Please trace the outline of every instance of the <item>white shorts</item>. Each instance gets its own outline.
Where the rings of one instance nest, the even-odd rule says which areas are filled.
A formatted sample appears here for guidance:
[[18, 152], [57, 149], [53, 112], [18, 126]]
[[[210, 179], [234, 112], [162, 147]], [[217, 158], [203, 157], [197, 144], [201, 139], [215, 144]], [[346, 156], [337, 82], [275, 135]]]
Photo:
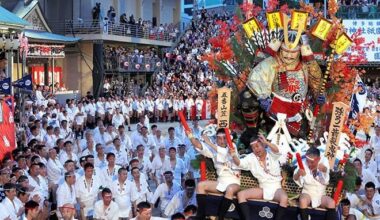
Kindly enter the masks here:
[[218, 184], [216, 188], [216, 189], [221, 192], [225, 192], [227, 187], [232, 184], [236, 184], [240, 186], [240, 178], [237, 177], [233, 175], [229, 175], [231, 176], [222, 176], [217, 179]]
[[263, 199], [268, 201], [273, 200], [275, 194], [277, 190], [282, 188], [281, 183], [282, 182], [268, 182], [266, 183], [260, 183], [259, 185], [260, 187], [263, 191]]
[[316, 208], [320, 206], [321, 204], [321, 202], [322, 196], [326, 195], [315, 191], [311, 191], [303, 189], [302, 192], [303, 193], [308, 194], [310, 196], [311, 200], [311, 206], [312, 208]]

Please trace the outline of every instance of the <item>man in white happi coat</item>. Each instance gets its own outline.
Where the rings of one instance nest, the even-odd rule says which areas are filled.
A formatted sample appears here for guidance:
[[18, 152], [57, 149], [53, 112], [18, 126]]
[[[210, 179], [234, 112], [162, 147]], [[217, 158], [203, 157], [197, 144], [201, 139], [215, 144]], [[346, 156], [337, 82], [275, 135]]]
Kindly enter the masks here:
[[113, 146], [111, 151], [110, 152], [114, 153], [117, 165], [123, 167], [128, 165], [128, 159], [129, 157], [125, 149], [126, 148], [122, 148], [120, 139], [118, 137], [113, 140]]
[[4, 209], [1, 210], [1, 212], [6, 212], [5, 216], [9, 216], [9, 219], [12, 220], [19, 220], [22, 215], [24, 211], [24, 206], [23, 208], [22, 203], [18, 203], [15, 201], [16, 195], [16, 185], [12, 183], [6, 183], [4, 186], [5, 198], [1, 203]]
[[196, 201], [195, 184], [195, 180], [193, 179], [187, 179], [184, 184], [185, 185], [185, 189], [176, 193], [165, 209], [165, 215], [167, 216], [171, 216], [176, 213], [183, 213], [185, 208], [190, 205], [197, 205]]
[[[207, 199], [207, 193], [223, 193], [224, 196], [218, 211], [218, 218], [223, 220], [232, 202], [233, 197], [235, 196], [240, 189], [240, 171], [233, 161], [233, 159], [229, 153], [226, 138], [225, 129], [218, 129], [216, 133], [216, 145], [211, 141], [208, 136], [202, 135], [204, 142], [202, 142], [195, 138], [191, 132], [187, 132], [187, 135], [194, 147], [203, 155], [213, 160], [214, 165], [218, 177], [217, 181], [209, 181], [209, 180], [200, 182], [197, 187], [197, 203], [198, 205], [197, 216], [200, 220], [205, 218], [205, 210]], [[236, 146], [234, 146], [235, 150]]]
[[29, 185], [33, 188], [32, 196], [37, 195], [41, 198], [41, 200], [40, 204], [42, 208], [42, 206], [45, 200], [48, 200], [49, 195], [48, 188], [48, 184], [45, 180], [40, 174], [40, 166], [38, 163], [34, 163], [30, 165], [30, 166], [28, 174]]
[[367, 218], [358, 210], [359, 209], [353, 208], [351, 206], [350, 200], [346, 199], [342, 199], [340, 202], [340, 205], [342, 209], [341, 215], [341, 219], [346, 220], [363, 220]]
[[135, 133], [135, 135], [137, 135], [132, 138], [133, 142], [133, 150], [136, 150], [137, 146], [141, 144], [142, 145], [145, 147], [145, 156], [146, 156], [150, 157], [152, 153], [152, 149], [155, 149], [155, 144], [154, 140], [152, 136], [148, 135], [148, 129], [145, 125], [141, 127], [140, 132], [141, 133]]
[[186, 168], [184, 163], [183, 160], [177, 157], [177, 151], [175, 147], [170, 147], [169, 150], [169, 158], [171, 170], [173, 172], [174, 176], [174, 182], [175, 182], [180, 185], [182, 185], [182, 181], [187, 173], [188, 171]]
[[117, 107], [115, 113], [112, 118], [112, 123], [115, 128], [118, 128], [120, 125], [124, 125], [125, 121], [124, 116], [120, 113], [120, 109], [118, 108]]
[[149, 157], [145, 156], [145, 147], [142, 145], [138, 145], [136, 151], [137, 151], [137, 155], [136, 160], [137, 158], [139, 162], [139, 166], [138, 166], [142, 173], [144, 173], [146, 175], [150, 173], [152, 169], [151, 166], [151, 162]]
[[103, 146], [100, 144], [96, 144], [96, 146], [95, 148], [97, 153], [96, 154], [95, 156], [94, 154], [94, 165], [99, 168], [102, 168], [108, 165], [106, 164], [108, 163], [106, 159], [106, 155], [105, 155]]
[[297, 168], [294, 172], [293, 179], [299, 186], [303, 188], [299, 200], [299, 209], [301, 220], [308, 220], [309, 218], [308, 214], [306, 213], [306, 209], [310, 204], [312, 208], [322, 207], [327, 209], [325, 220], [336, 220], [336, 215], [335, 204], [334, 200], [326, 195], [326, 188], [329, 183], [330, 176], [329, 175], [329, 171], [330, 167], [327, 158], [321, 158], [319, 149], [314, 147], [310, 147], [306, 153], [306, 163], [303, 161], [304, 169]]
[[279, 159], [282, 155], [279, 150], [278, 146], [267, 141], [265, 137], [261, 134], [257, 137], [252, 137], [250, 143], [252, 153], [251, 153], [240, 160], [233, 150], [230, 150], [235, 163], [237, 165], [243, 170], [247, 170], [251, 172], [254, 177], [259, 181], [259, 188], [252, 188], [241, 191], [238, 194], [239, 205], [243, 214], [242, 218], [247, 220], [251, 218], [250, 212], [250, 208], [248, 204], [248, 199], [263, 199], [268, 201], [272, 200], [280, 203], [276, 213], [275, 220], [279, 220], [283, 219], [288, 203], [288, 198], [286, 193], [282, 188], [281, 183], [282, 179], [281, 170]]
[[119, 220], [119, 211], [120, 211], [117, 203], [113, 201], [112, 200], [113, 197], [112, 192], [109, 188], [104, 188], [102, 191], [101, 196], [102, 194], [102, 200], [100, 200], [95, 203], [94, 212], [94, 219], [111, 220]]
[[132, 184], [127, 178], [128, 174], [128, 172], [126, 168], [120, 168], [118, 171], [118, 176], [117, 180], [113, 181], [110, 187], [113, 193], [114, 201], [118, 204], [119, 208], [119, 218], [123, 218], [124, 219], [132, 217], [132, 208], [134, 207], [132, 202], [135, 195]]
[[144, 202], [151, 201], [152, 195], [153, 195], [150, 189], [146, 180], [141, 178], [142, 176], [140, 171], [138, 167], [134, 167], [131, 169], [132, 181], [131, 179], [132, 185], [132, 187], [135, 194], [134, 198], [132, 198], [135, 205], [141, 202]]
[[74, 161], [75, 165], [78, 161], [78, 158], [76, 154], [73, 152], [72, 147], [73, 146], [71, 141], [66, 141], [64, 144], [64, 151], [61, 151], [59, 158], [62, 165], [63, 164], [68, 160], [70, 160]]
[[121, 167], [122, 166], [116, 165], [115, 160], [115, 154], [111, 152], [112, 153], [108, 153], [106, 157], [108, 164], [108, 165], [102, 168], [101, 171], [101, 175], [100, 175], [103, 180], [102, 182], [103, 182], [105, 186], [111, 188], [111, 183], [117, 179], [117, 175], [118, 171]]
[[377, 166], [377, 162], [374, 160], [373, 155], [373, 150], [369, 148], [365, 150], [365, 159], [363, 165], [363, 169], [368, 170], [371, 174], [375, 174], [375, 176], [376, 176], [378, 168]]
[[132, 149], [132, 142], [129, 136], [125, 131], [125, 129], [124, 125], [120, 125], [118, 128], [118, 134], [122, 144], [123, 148], [127, 151], [131, 151]]
[[63, 174], [64, 170], [63, 166], [62, 165], [57, 157], [57, 150], [54, 148], [50, 149], [49, 150], [49, 158], [46, 166], [47, 168], [47, 174], [49, 182], [49, 184], [52, 184], [53, 186], [53, 190], [57, 189], [57, 184], [58, 184], [62, 174]]
[[359, 206], [359, 210], [361, 210], [364, 214], [364, 215], [370, 219], [380, 219], [380, 196], [375, 187], [375, 184], [371, 182], [367, 182], [365, 186], [365, 195], [361, 196], [361, 202]]
[[171, 169], [170, 166], [170, 160], [168, 156], [166, 154], [166, 150], [165, 146], [161, 146], [159, 149], [159, 152], [157, 157], [156, 155], [151, 164], [152, 174], [152, 178], [156, 183], [158, 185], [163, 182], [164, 182], [163, 173], [166, 171]]
[[98, 194], [101, 186], [100, 180], [96, 177], [93, 176], [94, 170], [94, 166], [90, 163], [86, 163], [84, 166], [84, 175], [82, 176], [76, 181], [75, 186], [77, 200], [80, 205], [81, 216], [83, 220], [87, 217], [93, 217], [94, 215], [94, 205], [97, 199]]
[[373, 182], [378, 189], [379, 185], [379, 184], [376, 177], [375, 178], [375, 174], [370, 172], [369, 170], [365, 169], [364, 168], [362, 163], [360, 159], [358, 158], [356, 158], [353, 162], [355, 168], [358, 175], [362, 180], [362, 184], [360, 190], [364, 190], [364, 186], [369, 182]]
[[167, 206], [176, 193], [180, 191], [181, 190], [181, 186], [174, 182], [173, 181], [173, 173], [170, 171], [166, 171], [164, 174], [165, 182], [160, 184], [157, 188], [153, 195], [151, 202], [152, 204], [156, 203], [158, 198], [160, 198], [160, 210], [162, 215], [164, 215], [165, 210]]
[[77, 203], [76, 196], [75, 188], [76, 176], [74, 172], [70, 171], [65, 173], [64, 177], [65, 179], [64, 183], [61, 184], [56, 192], [57, 198], [57, 207], [59, 208], [60, 214], [61, 214], [63, 206], [68, 203], [74, 205]]
[[168, 127], [168, 136], [169, 137], [165, 138], [164, 143], [165, 146], [167, 151], [169, 150], [169, 148], [173, 147], [177, 148], [179, 144], [182, 144], [182, 141], [178, 138], [175, 136], [175, 131], [174, 127], [170, 127], [169, 129]]

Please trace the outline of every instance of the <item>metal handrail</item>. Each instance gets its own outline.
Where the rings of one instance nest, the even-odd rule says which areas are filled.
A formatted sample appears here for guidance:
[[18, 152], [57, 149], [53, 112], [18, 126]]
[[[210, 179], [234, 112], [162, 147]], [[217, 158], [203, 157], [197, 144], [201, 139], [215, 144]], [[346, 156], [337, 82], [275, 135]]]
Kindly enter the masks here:
[[149, 27], [141, 25], [116, 22], [105, 21], [91, 20], [66, 20], [64, 23], [64, 27], [62, 27], [62, 24], [57, 23], [52, 26], [56, 26], [55, 31], [57, 33], [61, 33], [67, 35], [93, 34], [105, 34], [112, 35], [133, 37], [153, 40], [157, 40], [170, 42], [174, 42], [179, 34], [179, 24], [174, 25], [170, 25], [170, 30], [162, 30], [158, 27]]

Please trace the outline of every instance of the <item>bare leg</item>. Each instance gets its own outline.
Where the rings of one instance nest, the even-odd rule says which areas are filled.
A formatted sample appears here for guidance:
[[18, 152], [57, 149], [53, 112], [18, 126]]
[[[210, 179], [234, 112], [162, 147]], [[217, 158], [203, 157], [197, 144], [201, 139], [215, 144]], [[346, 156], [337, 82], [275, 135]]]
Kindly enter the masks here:
[[307, 213], [306, 212], [306, 208], [310, 205], [311, 201], [311, 197], [307, 194], [303, 194], [305, 193], [301, 194], [300, 198], [299, 199], [299, 208], [300, 208], [299, 210], [301, 218], [301, 220], [308, 220], [309, 217]]

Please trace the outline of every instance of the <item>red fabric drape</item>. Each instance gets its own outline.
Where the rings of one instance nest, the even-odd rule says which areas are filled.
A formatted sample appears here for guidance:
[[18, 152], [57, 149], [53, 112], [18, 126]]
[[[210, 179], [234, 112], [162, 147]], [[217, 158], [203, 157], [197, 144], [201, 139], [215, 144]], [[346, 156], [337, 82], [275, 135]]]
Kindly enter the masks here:
[[15, 124], [14, 122], [13, 113], [13, 109], [7, 104], [5, 100], [4, 100], [0, 102], [2, 110], [1, 112], [2, 114], [2, 120], [0, 123], [0, 160], [2, 160], [5, 155], [9, 152], [10, 152], [16, 148]]

